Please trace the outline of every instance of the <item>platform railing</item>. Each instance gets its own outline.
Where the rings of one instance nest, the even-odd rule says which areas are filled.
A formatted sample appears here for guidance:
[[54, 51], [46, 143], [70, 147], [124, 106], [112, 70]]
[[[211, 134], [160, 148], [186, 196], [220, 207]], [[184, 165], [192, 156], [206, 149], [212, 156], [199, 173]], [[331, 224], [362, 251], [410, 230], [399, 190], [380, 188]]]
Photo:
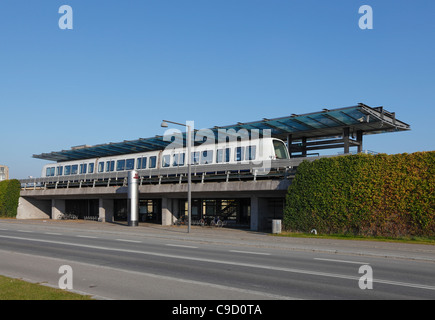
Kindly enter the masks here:
[[[312, 161], [321, 158], [331, 156], [320, 156], [316, 157], [298, 158], [282, 160], [273, 160], [260, 163], [224, 164], [198, 165], [192, 166], [192, 181], [204, 183], [214, 181], [223, 181], [227, 182], [237, 180], [248, 180], [255, 181], [259, 179], [284, 179], [293, 177], [297, 167], [303, 160]], [[20, 181], [22, 190], [41, 189], [51, 188], [89, 187], [121, 185], [127, 186], [128, 171], [123, 171], [119, 172], [99, 173], [35, 178], [21, 179]], [[149, 184], [176, 183], [183, 183], [187, 182], [188, 168], [186, 166], [182, 167], [161, 168], [137, 170], [139, 175], [140, 185]]]

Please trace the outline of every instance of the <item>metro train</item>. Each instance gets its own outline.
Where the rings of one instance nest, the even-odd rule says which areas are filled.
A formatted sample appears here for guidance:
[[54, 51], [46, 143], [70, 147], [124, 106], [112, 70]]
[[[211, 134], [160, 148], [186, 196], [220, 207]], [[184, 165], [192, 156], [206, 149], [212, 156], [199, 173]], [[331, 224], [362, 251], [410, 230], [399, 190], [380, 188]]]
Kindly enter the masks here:
[[[47, 177], [81, 175], [89, 175], [103, 173], [136, 170], [168, 168], [187, 166], [186, 148], [168, 148], [163, 150], [106, 157], [61, 162], [48, 164], [43, 167], [41, 177]], [[224, 144], [203, 144], [199, 146], [192, 147], [191, 164], [196, 165], [226, 164], [259, 163], [266, 161], [281, 159], [289, 159], [289, 154], [285, 144], [282, 140], [268, 137], [266, 138], [228, 142]]]

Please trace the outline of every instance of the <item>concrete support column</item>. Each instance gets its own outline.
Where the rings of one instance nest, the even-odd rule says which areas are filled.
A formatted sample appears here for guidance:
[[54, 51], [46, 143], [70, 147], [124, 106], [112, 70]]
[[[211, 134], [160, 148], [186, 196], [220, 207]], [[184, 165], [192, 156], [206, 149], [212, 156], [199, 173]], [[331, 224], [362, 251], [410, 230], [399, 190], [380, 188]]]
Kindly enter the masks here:
[[99, 220], [103, 222], [113, 222], [114, 208], [114, 200], [112, 199], [104, 199], [100, 198], [99, 201]]
[[259, 200], [257, 196], [251, 196], [250, 215], [250, 230], [254, 231], [258, 231], [259, 225], [259, 214], [260, 216], [259, 209]]
[[161, 202], [162, 208], [162, 225], [165, 226], [172, 225], [172, 224], [175, 220], [174, 212], [173, 207], [174, 209], [173, 203], [177, 200], [164, 197]]
[[65, 215], [65, 200], [63, 199], [52, 199], [51, 210], [51, 215], [52, 219], [56, 220], [61, 219], [61, 217], [64, 213]]
[[357, 150], [358, 148], [358, 153], [361, 153], [363, 150], [363, 132], [364, 131], [358, 130], [356, 134], [357, 138], [358, 145]]
[[344, 150], [344, 154], [348, 154], [350, 152], [349, 148], [350, 146], [349, 139], [350, 129], [349, 127], [345, 127], [343, 130], [343, 134]]

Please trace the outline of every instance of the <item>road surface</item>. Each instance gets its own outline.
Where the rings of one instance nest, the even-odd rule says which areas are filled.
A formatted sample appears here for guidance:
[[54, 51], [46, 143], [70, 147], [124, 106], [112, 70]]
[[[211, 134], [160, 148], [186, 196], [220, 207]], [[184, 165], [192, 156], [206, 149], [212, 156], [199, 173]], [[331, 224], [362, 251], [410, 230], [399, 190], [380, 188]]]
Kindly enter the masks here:
[[[189, 235], [184, 227], [164, 227], [153, 225], [143, 225], [135, 227], [106, 223], [76, 221], [24, 221], [4, 219], [0, 221], [0, 274], [57, 287], [62, 283], [72, 284], [73, 291], [91, 295], [96, 299], [139, 300], [211, 300], [242, 301], [308, 299], [312, 300], [357, 299], [435, 299], [435, 246], [358, 241], [286, 238], [240, 230], [215, 229], [194, 227]], [[72, 273], [58, 272], [62, 266], [69, 266]]]

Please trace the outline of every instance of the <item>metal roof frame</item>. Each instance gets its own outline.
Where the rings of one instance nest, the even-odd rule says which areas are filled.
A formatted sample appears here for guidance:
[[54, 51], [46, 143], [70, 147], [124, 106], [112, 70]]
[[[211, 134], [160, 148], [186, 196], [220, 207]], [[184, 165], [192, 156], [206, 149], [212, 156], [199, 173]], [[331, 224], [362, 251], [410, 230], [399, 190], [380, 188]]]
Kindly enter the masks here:
[[[289, 116], [272, 119], [263, 118], [262, 120], [225, 126], [216, 126], [207, 130], [212, 130], [217, 140], [219, 131], [232, 129], [236, 131], [247, 129], [250, 135], [253, 129], [259, 130], [260, 136], [265, 129], [271, 129], [271, 136], [287, 141], [291, 137], [292, 143], [302, 141], [308, 147], [307, 141], [311, 141], [332, 139], [343, 136], [343, 130], [352, 135], [359, 133], [360, 135], [377, 134], [388, 132], [410, 131], [410, 125], [397, 119], [394, 112], [390, 112], [381, 107], [370, 107], [362, 103], [355, 106], [333, 109], [323, 109], [322, 111], [298, 115], [293, 114]], [[60, 162], [135, 153], [162, 150], [172, 142], [164, 141], [162, 135], [149, 138], [140, 138], [136, 140], [124, 140], [123, 142], [74, 147], [68, 150], [33, 155], [34, 158]], [[350, 146], [359, 145], [357, 141], [350, 140]], [[183, 133], [183, 143], [186, 143], [186, 133]], [[313, 148], [313, 150], [322, 149], [321, 145]], [[325, 142], [325, 149], [329, 147]]]

